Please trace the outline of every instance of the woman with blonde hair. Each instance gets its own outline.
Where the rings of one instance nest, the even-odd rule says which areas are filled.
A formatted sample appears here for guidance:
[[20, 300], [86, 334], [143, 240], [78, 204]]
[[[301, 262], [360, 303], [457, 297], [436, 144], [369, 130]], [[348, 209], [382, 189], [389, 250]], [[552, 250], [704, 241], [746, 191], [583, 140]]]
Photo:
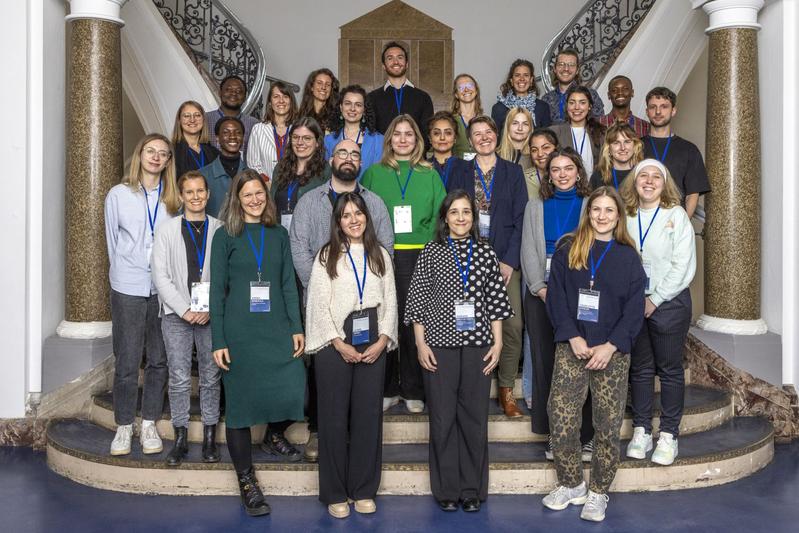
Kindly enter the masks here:
[[450, 112], [457, 120], [457, 135], [453, 152], [455, 156], [467, 160], [472, 159], [475, 154], [468, 137], [467, 131], [470, 120], [476, 116], [483, 115], [481, 100], [480, 87], [474, 77], [466, 73], [461, 73], [453, 79], [452, 100]]
[[530, 170], [533, 166], [530, 154], [530, 147], [529, 143], [533, 128], [533, 119], [529, 112], [523, 108], [518, 107], [510, 110], [507, 115], [501, 136], [501, 141], [497, 153], [503, 159], [519, 164], [524, 172]]
[[590, 179], [590, 183], [592, 190], [604, 185], [612, 186], [618, 191], [631, 171], [644, 157], [644, 144], [627, 123], [614, 123], [607, 129], [602, 147], [600, 151], [598, 164]]
[[214, 161], [219, 156], [219, 151], [209, 141], [209, 130], [205, 118], [205, 112], [202, 106], [195, 101], [190, 100], [182, 103], [177, 111], [173, 127], [172, 140], [174, 147], [174, 155], [175, 173], [176, 179], [181, 177], [184, 173], [190, 170], [198, 170]]
[[[410, 115], [402, 114], [392, 120], [385, 133], [381, 163], [370, 166], [364, 175], [361, 185], [380, 196], [389, 211], [395, 235], [394, 254], [394, 267], [399, 316], [404, 316], [406, 300], [417, 258], [424, 246], [433, 239], [436, 229], [437, 214], [446, 192], [438, 173], [425, 158], [424, 139], [416, 123]], [[417, 358], [416, 346], [411, 326], [404, 325], [399, 328], [399, 353], [395, 350], [387, 354], [385, 391], [383, 407], [385, 411], [404, 398], [406, 407], [412, 414], [424, 411], [424, 389], [421, 367]]]

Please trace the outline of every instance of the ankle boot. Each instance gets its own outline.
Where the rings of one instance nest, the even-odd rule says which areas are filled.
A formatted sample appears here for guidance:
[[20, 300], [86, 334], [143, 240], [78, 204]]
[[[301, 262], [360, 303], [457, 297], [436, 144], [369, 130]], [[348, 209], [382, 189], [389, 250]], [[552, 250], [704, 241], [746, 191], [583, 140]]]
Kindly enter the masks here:
[[203, 429], [202, 458], [203, 462], [208, 463], [215, 463], [220, 461], [220, 455], [215, 441], [216, 433], [216, 425], [205, 425]]
[[268, 427], [264, 439], [260, 447], [266, 453], [283, 458], [289, 462], [296, 462], [302, 460], [302, 453], [293, 446], [285, 437], [284, 433], [279, 431], [274, 431]]
[[188, 452], [187, 432], [187, 428], [183, 427], [174, 427], [175, 439], [173, 447], [167, 456], [166, 461], [167, 465], [175, 467], [180, 465]]
[[264, 497], [259, 487], [252, 466], [246, 471], [241, 473], [237, 473], [242, 502], [246, 512], [250, 516], [260, 516], [269, 514], [271, 510]]
[[502, 407], [505, 415], [510, 418], [515, 418], [522, 417], [523, 413], [519, 409], [516, 403], [516, 400], [513, 395], [513, 387], [500, 387], [498, 393], [500, 406]]

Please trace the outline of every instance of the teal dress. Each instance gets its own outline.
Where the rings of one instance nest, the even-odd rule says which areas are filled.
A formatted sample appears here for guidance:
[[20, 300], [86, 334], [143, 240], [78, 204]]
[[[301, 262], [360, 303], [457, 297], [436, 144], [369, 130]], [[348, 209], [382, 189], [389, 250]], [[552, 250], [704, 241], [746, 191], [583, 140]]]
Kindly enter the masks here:
[[270, 283], [271, 308], [269, 312], [250, 312], [250, 281], [257, 281], [257, 261], [247, 235], [248, 231], [257, 250], [260, 246], [261, 224], [248, 224], [240, 236], [230, 236], [223, 227], [215, 233], [212, 244], [210, 306], [213, 350], [228, 348], [231, 360], [228, 371], [223, 371], [226, 426], [232, 428], [245, 428], [253, 425], [290, 420], [302, 420], [305, 391], [305, 368], [302, 358], [294, 359], [292, 335], [302, 333], [298, 296], [287, 231], [279, 225], [265, 228], [261, 280]]

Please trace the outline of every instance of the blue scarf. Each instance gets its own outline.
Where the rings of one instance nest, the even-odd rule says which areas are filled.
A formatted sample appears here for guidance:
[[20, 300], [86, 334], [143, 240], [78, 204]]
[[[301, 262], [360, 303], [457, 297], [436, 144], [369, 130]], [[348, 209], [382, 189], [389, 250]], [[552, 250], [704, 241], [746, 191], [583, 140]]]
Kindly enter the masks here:
[[529, 92], [527, 96], [521, 97], [517, 96], [512, 90], [506, 95], [501, 94], [497, 96], [497, 101], [505, 105], [508, 109], [512, 109], [516, 107], [527, 109], [533, 118], [533, 122], [535, 123], [535, 110], [537, 98], [535, 94]]

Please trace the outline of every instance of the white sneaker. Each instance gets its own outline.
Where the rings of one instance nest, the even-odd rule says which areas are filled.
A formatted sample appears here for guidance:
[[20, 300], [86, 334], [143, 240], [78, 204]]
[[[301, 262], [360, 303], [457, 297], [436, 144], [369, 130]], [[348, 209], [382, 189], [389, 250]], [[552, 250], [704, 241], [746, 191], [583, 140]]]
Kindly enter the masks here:
[[569, 504], [574, 505], [583, 505], [586, 501], [588, 497], [588, 490], [584, 481], [581, 484], [573, 488], [568, 488], [564, 486], [559, 486], [542, 499], [543, 505], [550, 509], [559, 511], [565, 509]]
[[142, 424], [140, 438], [140, 443], [142, 447], [142, 454], [151, 454], [160, 453], [163, 449], [163, 443], [157, 431], [155, 423], [152, 421], [142, 421]]
[[419, 400], [405, 400], [406, 409], [411, 413], [415, 414], [422, 413], [424, 410], [425, 405], [423, 401]]
[[131, 443], [133, 431], [133, 427], [132, 423], [127, 425], [121, 425], [117, 427], [116, 433], [110, 447], [110, 455], [115, 456], [126, 455], [131, 452]]
[[671, 433], [661, 432], [654, 452], [651, 459], [654, 463], [666, 466], [671, 465], [678, 455], [678, 442]]
[[588, 491], [588, 495], [580, 515], [580, 519], [599, 522], [604, 520], [608, 501], [610, 500], [607, 494], [600, 494], [592, 491]]
[[395, 405], [398, 405], [400, 398], [399, 396], [395, 396], [393, 397], [384, 397], [383, 400], [383, 411], [385, 412]]
[[647, 453], [653, 449], [653, 442], [652, 435], [646, 433], [644, 427], [635, 427], [634, 430], [633, 436], [627, 447], [626, 452], [627, 457], [638, 459], [644, 459]]

